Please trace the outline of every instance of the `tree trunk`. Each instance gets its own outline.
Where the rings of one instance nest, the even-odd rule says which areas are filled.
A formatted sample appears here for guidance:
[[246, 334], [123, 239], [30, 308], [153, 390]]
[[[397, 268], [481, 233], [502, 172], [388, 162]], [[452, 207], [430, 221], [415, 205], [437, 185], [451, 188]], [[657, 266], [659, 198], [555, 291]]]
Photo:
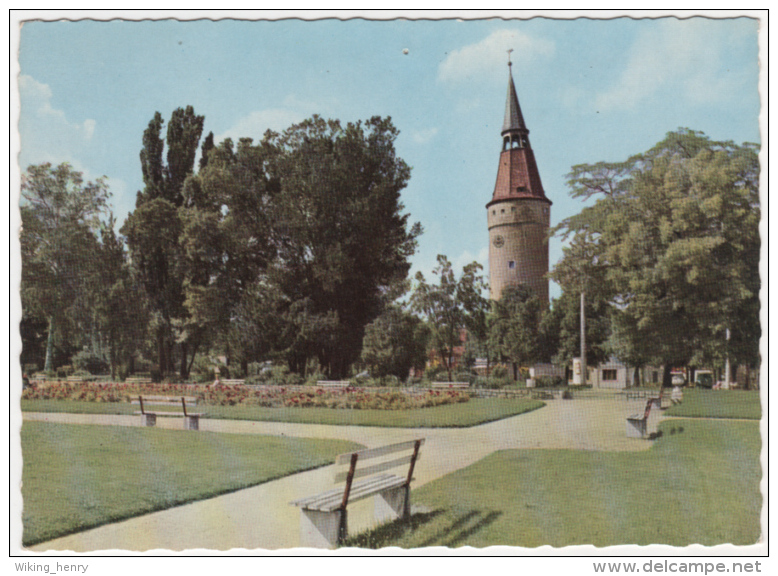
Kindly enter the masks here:
[[47, 372], [53, 370], [53, 350], [54, 328], [54, 319], [53, 315], [49, 317], [49, 326], [47, 340], [46, 353], [44, 367], [44, 372]]
[[187, 371], [186, 370], [187, 375], [187, 379], [191, 373], [191, 370], [199, 347], [199, 343], [200, 342], [196, 343], [192, 351], [191, 358], [188, 364]]
[[160, 376], [164, 376], [167, 366], [166, 353], [165, 355], [166, 349], [164, 335], [164, 329], [160, 327], [157, 335], [158, 355], [158, 360], [157, 365]]
[[640, 367], [636, 366], [635, 366], [633, 374], [633, 379], [632, 386], [635, 387], [640, 387], [641, 382], [640, 381]]
[[182, 342], [180, 348], [181, 352], [180, 365], [180, 376], [182, 380], [186, 380], [188, 377], [187, 359], [188, 355], [188, 345], [186, 342]]
[[663, 373], [662, 380], [660, 384], [659, 396], [661, 400], [663, 393], [664, 387], [670, 387], [672, 383], [671, 378], [671, 368], [670, 364], [666, 363], [663, 368]]
[[744, 390], [750, 390], [750, 367], [746, 364], [745, 369], [745, 370]]

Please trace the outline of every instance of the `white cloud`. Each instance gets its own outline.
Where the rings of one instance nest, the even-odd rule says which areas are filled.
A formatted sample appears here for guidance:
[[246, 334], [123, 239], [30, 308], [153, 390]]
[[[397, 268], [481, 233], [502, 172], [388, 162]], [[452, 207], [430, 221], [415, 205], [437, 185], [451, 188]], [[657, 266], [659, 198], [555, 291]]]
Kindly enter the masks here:
[[661, 90], [674, 89], [676, 97], [684, 97], [696, 102], [706, 102], [726, 100], [734, 97], [742, 88], [742, 73], [737, 71], [723, 71], [721, 61], [722, 55], [738, 38], [726, 36], [722, 28], [704, 19], [683, 20], [667, 19], [649, 27], [637, 37], [628, 55], [626, 67], [614, 85], [597, 96], [595, 102], [598, 110], [621, 109], [631, 109], [655, 95]]
[[255, 142], [260, 140], [268, 129], [278, 132], [281, 132], [292, 125], [305, 119], [308, 115], [300, 111], [286, 108], [271, 108], [252, 112], [239, 119], [234, 125], [214, 138], [217, 143], [228, 137], [235, 141], [245, 137], [253, 138]]
[[77, 167], [76, 155], [93, 139], [97, 122], [91, 119], [87, 119], [80, 123], [70, 121], [63, 111], [53, 108], [51, 104], [52, 94], [51, 88], [27, 75], [20, 75], [19, 80], [19, 87], [21, 110], [19, 128], [21, 144], [20, 162], [23, 168], [30, 164], [46, 162], [59, 163], [67, 161]]
[[426, 129], [413, 131], [411, 135], [414, 142], [418, 144], [426, 144], [434, 138], [438, 132], [438, 128], [434, 127]]
[[241, 138], [250, 137], [256, 142], [260, 140], [268, 129], [277, 132], [282, 132], [292, 125], [300, 122], [316, 113], [324, 115], [326, 111], [322, 108], [331, 108], [332, 102], [323, 107], [322, 104], [300, 99], [292, 94], [285, 97], [280, 107], [270, 108], [254, 111], [236, 121], [234, 125], [214, 137], [217, 143], [228, 137], [236, 142]]
[[483, 273], [488, 275], [488, 259], [489, 253], [488, 246], [483, 246], [475, 256], [468, 250], [466, 250], [458, 256], [453, 259], [452, 264], [456, 273], [461, 274], [462, 269], [467, 265], [475, 261], [481, 264], [484, 269]]
[[546, 39], [534, 37], [514, 30], [507, 30], [503, 29], [494, 32], [480, 42], [452, 51], [440, 65], [438, 72], [438, 79], [445, 82], [456, 82], [470, 80], [484, 76], [498, 74], [499, 70], [503, 70], [507, 62], [507, 50], [513, 49], [512, 58], [514, 65], [522, 68], [541, 58], [546, 58], [554, 54], [555, 47], [554, 43]]

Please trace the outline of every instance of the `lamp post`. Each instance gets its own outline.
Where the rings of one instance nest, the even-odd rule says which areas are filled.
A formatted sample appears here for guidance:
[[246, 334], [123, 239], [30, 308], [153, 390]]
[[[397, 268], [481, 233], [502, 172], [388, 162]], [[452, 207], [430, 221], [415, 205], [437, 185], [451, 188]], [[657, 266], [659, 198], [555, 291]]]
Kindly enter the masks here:
[[587, 372], [586, 349], [586, 341], [585, 310], [585, 294], [582, 290], [580, 301], [580, 350], [581, 360], [582, 384], [586, 386], [587, 380]]
[[729, 349], [730, 331], [728, 327], [726, 330], [726, 347], [725, 368], [725, 372], [724, 389], [729, 389], [731, 384], [730, 378], [731, 366], [730, 368]]

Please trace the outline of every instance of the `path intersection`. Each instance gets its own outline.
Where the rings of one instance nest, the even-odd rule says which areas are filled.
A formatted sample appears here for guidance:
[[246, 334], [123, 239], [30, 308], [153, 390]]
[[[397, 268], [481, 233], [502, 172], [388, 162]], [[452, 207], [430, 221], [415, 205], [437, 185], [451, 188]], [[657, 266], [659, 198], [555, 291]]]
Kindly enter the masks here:
[[[646, 400], [629, 401], [614, 396], [568, 401], [554, 400], [539, 410], [469, 428], [410, 429], [201, 419], [200, 431], [337, 439], [348, 440], [372, 447], [423, 437], [427, 439], [414, 474], [414, 488], [470, 465], [498, 450], [539, 448], [608, 451], [636, 451], [649, 449], [651, 442], [625, 437], [625, 417], [642, 410]], [[299, 547], [300, 511], [288, 502], [330, 486], [332, 481], [331, 466], [299, 473], [235, 492], [80, 532], [33, 546], [34, 551], [59, 550], [82, 552], [117, 550], [137, 551], [168, 550], [172, 551], [193, 550], [281, 549]], [[129, 426], [139, 426], [138, 418], [131, 416], [54, 413], [24, 413], [24, 419], [62, 423]], [[349, 531], [354, 534], [371, 526], [372, 504], [369, 498], [349, 506]], [[175, 428], [177, 419], [160, 419], [158, 427]]]

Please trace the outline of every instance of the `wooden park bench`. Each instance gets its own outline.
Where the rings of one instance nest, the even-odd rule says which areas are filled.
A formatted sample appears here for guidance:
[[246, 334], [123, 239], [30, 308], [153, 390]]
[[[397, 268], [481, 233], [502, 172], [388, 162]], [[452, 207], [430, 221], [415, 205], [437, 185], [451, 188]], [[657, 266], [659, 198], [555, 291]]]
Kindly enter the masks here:
[[555, 397], [553, 392], [544, 390], [533, 390], [531, 394], [531, 399], [548, 400], [553, 400]]
[[330, 388], [346, 388], [351, 386], [351, 382], [347, 380], [332, 381], [328, 381], [317, 381], [317, 386], [321, 387]]
[[471, 385], [467, 382], [431, 382], [431, 389], [446, 389], [461, 390], [468, 389]]
[[242, 385], [245, 383], [245, 379], [221, 379], [220, 378], [219, 383], [225, 385]]
[[[346, 483], [334, 489], [291, 502], [301, 509], [301, 547], [334, 548], [347, 538], [347, 506], [351, 502], [374, 496], [374, 519], [380, 523], [401, 518], [406, 519], [410, 517], [410, 486], [415, 465], [420, 457], [420, 447], [425, 442], [423, 438], [415, 440], [344, 454], [337, 457], [335, 467], [335, 484]], [[404, 475], [389, 474], [384, 471], [401, 466], [408, 467]], [[383, 458], [366, 465], [361, 464], [376, 458]], [[406, 454], [396, 458], [397, 453]]]
[[[196, 405], [197, 399], [193, 397], [150, 396], [138, 396], [138, 402], [133, 401], [133, 404], [140, 403], [140, 411], [134, 414], [141, 414], [141, 426], [155, 426], [157, 416], [166, 417], [184, 417], [184, 429], [189, 430], [199, 430], [199, 419], [202, 413], [190, 413], [187, 409], [187, 402], [191, 405]], [[155, 405], [172, 407], [180, 404], [183, 410], [182, 413], [167, 411], [150, 412], [145, 409], [145, 405]]]
[[659, 400], [655, 398], [649, 398], [646, 403], [645, 409], [642, 415], [640, 414], [635, 414], [626, 418], [626, 433], [627, 437], [638, 438], [644, 438], [648, 436], [647, 427], [647, 422], [653, 404]]

